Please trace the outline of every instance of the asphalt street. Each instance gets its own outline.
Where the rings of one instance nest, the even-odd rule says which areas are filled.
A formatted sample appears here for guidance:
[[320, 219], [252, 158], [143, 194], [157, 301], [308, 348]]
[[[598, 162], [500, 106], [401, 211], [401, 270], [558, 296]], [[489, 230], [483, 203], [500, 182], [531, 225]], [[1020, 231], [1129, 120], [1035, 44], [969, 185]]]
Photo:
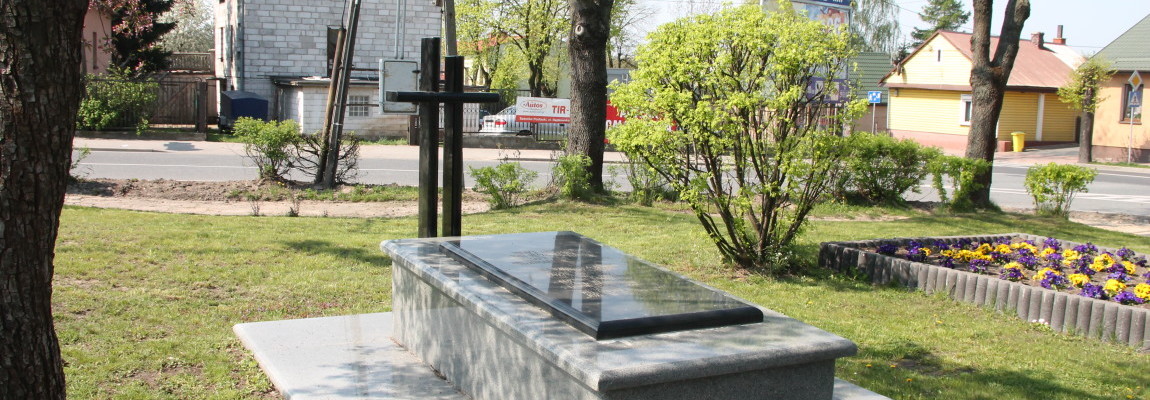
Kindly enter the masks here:
[[[88, 147], [92, 152], [80, 163], [79, 174], [91, 178], [130, 179], [164, 179], [198, 181], [252, 180], [257, 176], [256, 168], [245, 158], [242, 144], [216, 142], [88, 139], [77, 138], [75, 148]], [[1087, 192], [1077, 195], [1072, 205], [1072, 210], [1134, 215], [1150, 217], [1150, 169], [1125, 167], [1093, 166], [1099, 173]], [[1033, 204], [1023, 185], [1027, 167], [1046, 162], [1071, 163], [1076, 162], [1076, 149], [1063, 146], [1045, 149], [1030, 149], [1022, 153], [1000, 153], [996, 156], [991, 199], [1005, 208], [1032, 208]], [[418, 176], [418, 154], [416, 146], [362, 146], [357, 183], [416, 185]], [[543, 186], [549, 182], [554, 152], [542, 150], [526, 150], [464, 149], [465, 167], [493, 166], [504, 160], [514, 160], [539, 174], [534, 186]], [[909, 200], [933, 201], [939, 198], [925, 181], [918, 193], [908, 193], [905, 197]], [[609, 168], [607, 180], [613, 180], [621, 191], [629, 189], [623, 176], [612, 173]], [[618, 153], [607, 153], [604, 158], [609, 162], [620, 162], [624, 156]], [[465, 184], [469, 187], [475, 183], [468, 177]]]

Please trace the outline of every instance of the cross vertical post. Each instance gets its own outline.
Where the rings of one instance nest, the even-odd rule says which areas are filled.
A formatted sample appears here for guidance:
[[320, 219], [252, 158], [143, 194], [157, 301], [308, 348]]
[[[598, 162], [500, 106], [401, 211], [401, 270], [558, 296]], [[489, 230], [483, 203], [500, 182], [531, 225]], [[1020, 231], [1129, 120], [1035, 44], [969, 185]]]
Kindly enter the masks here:
[[438, 124], [439, 104], [445, 104], [445, 127], [443, 184], [444, 198], [443, 204], [444, 212], [442, 233], [446, 236], [461, 236], [462, 197], [463, 183], [462, 134], [463, 120], [462, 113], [463, 103], [484, 103], [499, 102], [500, 96], [496, 93], [464, 93], [463, 88], [463, 56], [446, 57], [445, 92], [438, 92], [440, 67], [439, 50], [440, 38], [424, 38], [423, 43], [420, 83], [420, 92], [385, 91], [386, 101], [419, 103], [420, 139], [419, 237], [437, 237], [435, 225], [437, 218], [436, 200], [438, 187], [436, 177], [438, 169]]
[[[457, 102], [445, 102], [444, 107], [445, 115], [444, 122], [445, 126], [443, 164], [443, 209], [442, 230], [443, 236], [461, 236], [462, 193], [464, 185], [462, 149], [463, 103]], [[445, 78], [444, 92], [451, 93], [463, 93], [463, 64], [464, 58], [460, 56], [448, 56], [444, 58]]]
[[[437, 237], [436, 226], [437, 222], [439, 145], [438, 135], [439, 127], [439, 103], [434, 101], [426, 101], [419, 104], [419, 123], [420, 127], [419, 138], [419, 158], [420, 162], [418, 212], [418, 238]], [[440, 64], [440, 38], [424, 38], [421, 42], [421, 56], [419, 89], [424, 92], [438, 92]]]

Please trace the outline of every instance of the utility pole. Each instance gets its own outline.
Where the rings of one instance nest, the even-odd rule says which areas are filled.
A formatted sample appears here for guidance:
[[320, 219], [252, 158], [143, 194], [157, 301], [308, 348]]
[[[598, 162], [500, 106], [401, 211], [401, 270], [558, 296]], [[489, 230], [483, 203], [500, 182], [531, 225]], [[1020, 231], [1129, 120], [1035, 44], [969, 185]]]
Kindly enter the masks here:
[[444, 0], [444, 32], [446, 44], [446, 56], [453, 56], [458, 55], [457, 42], [457, 28], [456, 23], [455, 0]]
[[320, 184], [327, 189], [335, 186], [335, 175], [338, 167], [339, 153], [344, 121], [348, 88], [351, 79], [352, 63], [354, 52], [354, 47], [359, 19], [361, 0], [352, 0], [345, 25], [347, 34], [343, 35], [342, 46], [342, 51], [339, 63], [341, 72], [338, 76], [338, 84], [336, 88], [335, 102], [330, 127], [331, 134], [326, 138], [328, 149], [323, 170], [323, 178]]
[[329, 88], [326, 100], [325, 109], [325, 116], [321, 135], [319, 157], [317, 164], [317, 172], [314, 180], [314, 184], [327, 186], [325, 181], [327, 161], [329, 154], [329, 144], [332, 133], [331, 129], [335, 111], [336, 99], [340, 82], [339, 77], [343, 70], [340, 65], [344, 46], [344, 38], [346, 34], [346, 29], [341, 26], [337, 32], [337, 36], [334, 55], [333, 55], [331, 71], [329, 71]]

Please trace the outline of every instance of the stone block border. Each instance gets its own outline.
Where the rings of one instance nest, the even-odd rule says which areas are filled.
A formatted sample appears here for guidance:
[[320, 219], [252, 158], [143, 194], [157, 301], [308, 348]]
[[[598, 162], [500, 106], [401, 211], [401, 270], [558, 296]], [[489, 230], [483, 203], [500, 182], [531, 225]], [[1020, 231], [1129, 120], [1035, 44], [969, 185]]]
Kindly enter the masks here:
[[[978, 274], [922, 263], [862, 250], [889, 243], [906, 247], [910, 241], [931, 242], [938, 240], [948, 243], [954, 243], [960, 240], [989, 241], [1005, 237], [1042, 242], [1046, 237], [1017, 233], [978, 236], [958, 236], [882, 239], [847, 242], [825, 242], [820, 244], [819, 259], [820, 266], [843, 272], [853, 270], [866, 274], [873, 283], [884, 284], [895, 282], [930, 293], [944, 293], [953, 299], [991, 308], [999, 312], [1013, 314], [1027, 321], [1043, 321], [1056, 331], [1133, 346], [1145, 351], [1150, 351], [1150, 310], [1051, 290], [1000, 279], [996, 276]], [[1065, 246], [1071, 247], [1081, 243], [1062, 241]], [[1101, 251], [1115, 251], [1115, 249], [1099, 247]]]

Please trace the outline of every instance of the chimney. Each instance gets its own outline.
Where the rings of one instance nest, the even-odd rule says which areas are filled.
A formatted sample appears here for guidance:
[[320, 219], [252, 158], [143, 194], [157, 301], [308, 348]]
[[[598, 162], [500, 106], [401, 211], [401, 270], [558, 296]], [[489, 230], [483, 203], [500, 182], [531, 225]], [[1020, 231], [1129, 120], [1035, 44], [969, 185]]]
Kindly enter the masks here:
[[1036, 32], [1031, 35], [1031, 42], [1035, 44], [1038, 48], [1043, 49], [1044, 47], [1044, 32]]
[[1062, 45], [1066, 45], [1066, 40], [1063, 36], [1063, 25], [1057, 25], [1056, 37], [1052, 41], [1053, 44]]

